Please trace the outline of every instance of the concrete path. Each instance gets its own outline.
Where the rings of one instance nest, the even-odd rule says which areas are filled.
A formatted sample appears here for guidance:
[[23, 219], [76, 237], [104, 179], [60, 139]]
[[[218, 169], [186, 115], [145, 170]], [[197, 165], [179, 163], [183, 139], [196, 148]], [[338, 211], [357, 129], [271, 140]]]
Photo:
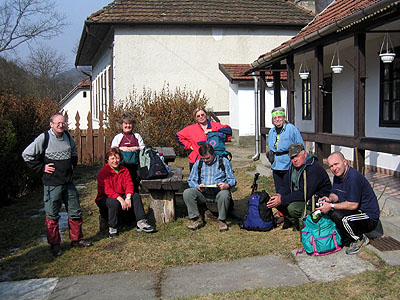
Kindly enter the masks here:
[[[219, 262], [151, 271], [125, 272], [53, 279], [38, 279], [15, 282], [0, 282], [0, 299], [5, 300], [16, 299], [20, 300], [67, 299], [94, 299], [98, 300], [113, 299], [165, 299], [180, 298], [204, 294], [265, 287], [292, 286], [313, 282], [326, 282], [340, 279], [347, 275], [360, 273], [367, 270], [373, 270], [374, 266], [368, 262], [361, 259], [356, 255], [346, 255], [344, 250], [330, 255], [318, 257], [311, 257], [304, 253], [297, 254], [293, 253], [296, 263], [275, 255], [247, 258], [230, 262]], [[400, 250], [392, 254], [391, 261], [400, 266]]]

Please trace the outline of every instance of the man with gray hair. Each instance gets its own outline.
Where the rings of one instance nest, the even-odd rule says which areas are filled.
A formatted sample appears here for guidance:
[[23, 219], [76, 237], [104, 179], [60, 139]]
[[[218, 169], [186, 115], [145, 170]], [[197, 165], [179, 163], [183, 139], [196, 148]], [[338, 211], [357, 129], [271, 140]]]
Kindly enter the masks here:
[[[301, 218], [304, 212], [305, 206], [305, 201], [307, 201], [307, 205], [310, 207], [313, 196], [323, 197], [329, 195], [331, 188], [331, 183], [328, 175], [324, 168], [319, 164], [316, 157], [312, 154], [306, 152], [302, 143], [296, 143], [290, 145], [288, 149], [288, 154], [291, 160], [291, 164], [289, 168], [289, 172], [285, 175], [284, 181], [285, 183], [280, 190], [280, 192], [272, 196], [267, 204], [268, 208], [276, 208], [292, 223], [288, 226], [283, 226], [282, 229], [286, 229], [292, 225], [295, 231], [299, 229], [299, 218]], [[306, 176], [306, 187], [304, 185], [304, 176]], [[306, 188], [306, 200], [304, 197], [304, 189]]]
[[68, 213], [69, 234], [72, 247], [88, 247], [92, 245], [90, 242], [83, 240], [82, 225], [82, 214], [79, 200], [79, 196], [75, 186], [72, 181], [72, 170], [77, 164], [78, 159], [76, 145], [69, 133], [65, 131], [66, 124], [64, 116], [60, 114], [54, 114], [50, 120], [50, 130], [41, 134], [23, 151], [22, 156], [26, 164], [33, 170], [41, 174], [44, 187], [44, 202], [46, 217], [47, 240], [50, 245], [53, 256], [58, 257], [63, 253], [60, 247], [61, 239], [59, 231], [58, 221], [60, 217], [59, 212], [63, 203]]

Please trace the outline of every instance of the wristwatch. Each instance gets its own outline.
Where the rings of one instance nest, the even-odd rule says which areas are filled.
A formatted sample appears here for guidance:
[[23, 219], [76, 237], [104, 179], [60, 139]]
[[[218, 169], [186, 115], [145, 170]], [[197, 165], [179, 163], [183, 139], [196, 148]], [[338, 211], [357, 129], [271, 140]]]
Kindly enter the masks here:
[[331, 210], [334, 210], [335, 205], [333, 204], [331, 204]]

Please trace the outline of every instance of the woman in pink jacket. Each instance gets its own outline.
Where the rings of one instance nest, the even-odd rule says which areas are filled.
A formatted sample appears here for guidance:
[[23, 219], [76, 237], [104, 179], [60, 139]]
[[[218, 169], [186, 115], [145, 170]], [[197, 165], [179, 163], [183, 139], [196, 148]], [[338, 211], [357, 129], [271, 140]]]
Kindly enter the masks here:
[[192, 150], [189, 156], [189, 166], [191, 171], [193, 165], [196, 161], [200, 159], [199, 150], [200, 146], [206, 142], [207, 138], [207, 134], [210, 132], [220, 132], [226, 134], [226, 141], [230, 140], [232, 136], [232, 131], [231, 127], [227, 125], [223, 125], [218, 122], [212, 122], [207, 119], [207, 113], [205, 107], [197, 107], [194, 112], [194, 117], [197, 123], [188, 126], [183, 129], [176, 134], [176, 139], [182, 148]]

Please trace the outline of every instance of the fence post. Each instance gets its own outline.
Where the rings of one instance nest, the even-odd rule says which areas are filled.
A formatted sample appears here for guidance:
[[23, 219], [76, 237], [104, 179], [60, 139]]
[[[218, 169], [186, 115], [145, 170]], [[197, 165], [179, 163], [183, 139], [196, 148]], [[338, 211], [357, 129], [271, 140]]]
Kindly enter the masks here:
[[80, 124], [80, 116], [78, 110], [75, 117], [76, 124], [74, 132], [73, 130], [73, 135], [75, 140], [76, 148], [77, 146], [78, 160], [78, 164], [82, 164], [83, 159], [82, 146], [82, 142]]
[[93, 131], [92, 120], [92, 116], [91, 112], [89, 112], [87, 117], [88, 125], [86, 139], [86, 154], [85, 159], [87, 163], [91, 165], [94, 163], [93, 156]]
[[98, 155], [99, 155], [98, 159], [100, 164], [102, 164], [104, 163], [105, 155], [105, 150], [106, 152], [105, 145], [105, 141], [103, 123], [103, 119], [104, 121], [103, 115], [104, 117], [103, 111], [100, 111], [99, 121], [98, 140]]

